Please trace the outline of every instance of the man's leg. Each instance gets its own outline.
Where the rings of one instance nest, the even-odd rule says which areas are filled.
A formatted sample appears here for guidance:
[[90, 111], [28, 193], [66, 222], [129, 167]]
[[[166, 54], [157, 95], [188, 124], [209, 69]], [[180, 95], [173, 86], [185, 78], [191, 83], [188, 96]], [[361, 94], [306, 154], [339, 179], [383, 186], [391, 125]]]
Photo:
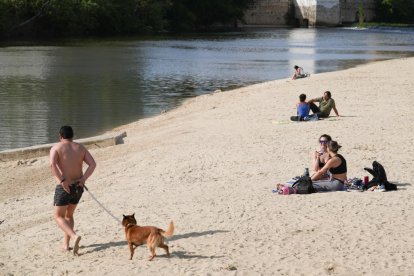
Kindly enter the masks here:
[[[65, 219], [71, 227], [72, 230], [75, 234], [74, 229], [74, 213], [77, 206], [76, 204], [69, 204], [67, 210], [66, 209]], [[79, 242], [81, 238], [80, 236], [76, 235], [75, 239], [74, 240], [74, 244], [73, 251], [76, 256], [78, 253], [79, 246]], [[68, 236], [67, 244], [69, 245], [70, 236], [69, 238]]]
[[[78, 205], [75, 205], [69, 204], [65, 214], [65, 219], [72, 230], [73, 232], [74, 230], [74, 212], [77, 206]], [[70, 236], [65, 233], [64, 236], [64, 244], [67, 249], [69, 249], [69, 246]]]
[[78, 238], [81, 238], [76, 235], [76, 234], [73, 229], [74, 225], [73, 213], [74, 213], [76, 206], [77, 205], [68, 205], [64, 206], [55, 206], [54, 209], [54, 216], [55, 220], [60, 228], [63, 230], [64, 234], [64, 240], [63, 249], [68, 251], [69, 247], [69, 242], [70, 238], [71, 238], [75, 239], [75, 243], [78, 242]]
[[320, 111], [319, 107], [314, 104], [315, 103], [310, 103], [309, 106], [311, 110], [313, 113], [313, 114], [317, 114], [321, 112]]

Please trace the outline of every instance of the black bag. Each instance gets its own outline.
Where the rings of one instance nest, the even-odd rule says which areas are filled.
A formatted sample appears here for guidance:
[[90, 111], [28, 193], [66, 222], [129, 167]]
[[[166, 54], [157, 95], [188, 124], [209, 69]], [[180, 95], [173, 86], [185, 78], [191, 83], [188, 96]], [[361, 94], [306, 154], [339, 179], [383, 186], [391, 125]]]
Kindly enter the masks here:
[[385, 170], [383, 166], [378, 162], [377, 161], [373, 161], [373, 169], [368, 168], [364, 168], [364, 170], [368, 171], [373, 177], [365, 186], [366, 187], [363, 188], [368, 189], [374, 186], [380, 185], [384, 185], [386, 191], [397, 190], [397, 186], [395, 184], [388, 182]]
[[297, 194], [306, 194], [315, 193], [316, 191], [313, 186], [311, 178], [308, 176], [301, 176], [292, 186], [296, 191]]

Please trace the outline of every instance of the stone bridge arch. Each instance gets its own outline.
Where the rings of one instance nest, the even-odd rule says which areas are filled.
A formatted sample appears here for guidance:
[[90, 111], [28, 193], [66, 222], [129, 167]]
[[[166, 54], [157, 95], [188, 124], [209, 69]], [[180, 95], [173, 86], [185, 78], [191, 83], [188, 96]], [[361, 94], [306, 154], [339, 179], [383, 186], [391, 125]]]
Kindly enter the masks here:
[[265, 26], [281, 26], [296, 25], [313, 27], [318, 26], [336, 26], [353, 23], [358, 21], [356, 15], [361, 7], [362, 9], [365, 21], [371, 21], [375, 16], [375, 0], [254, 0], [245, 14], [244, 20], [246, 25]]

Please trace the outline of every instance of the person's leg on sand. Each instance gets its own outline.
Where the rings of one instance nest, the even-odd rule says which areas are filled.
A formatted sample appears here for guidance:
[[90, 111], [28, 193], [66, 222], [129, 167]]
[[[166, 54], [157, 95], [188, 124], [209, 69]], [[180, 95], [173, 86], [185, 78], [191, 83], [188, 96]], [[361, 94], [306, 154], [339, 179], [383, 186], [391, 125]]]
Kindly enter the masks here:
[[75, 233], [73, 229], [74, 223], [73, 214], [75, 210], [76, 206], [77, 205], [67, 205], [65, 206], [55, 206], [54, 211], [54, 216], [55, 220], [59, 227], [63, 230], [64, 234], [63, 246], [63, 250], [68, 250], [69, 248], [69, 242], [72, 237], [75, 242], [74, 249], [74, 254], [76, 255], [79, 248], [79, 246], [80, 236], [79, 236]]
[[76, 236], [74, 240], [73, 254], [76, 256], [78, 256], [79, 245], [80, 239], [81, 241], [81, 236]]
[[[77, 206], [78, 205], [69, 204], [65, 214], [65, 219], [68, 223], [72, 230], [74, 229], [74, 213]], [[64, 234], [64, 244], [67, 249], [65, 250], [69, 250], [70, 236], [65, 233]]]
[[316, 114], [321, 112], [318, 106], [312, 102], [312, 103], [309, 104], [310, 109], [312, 112], [312, 113]]

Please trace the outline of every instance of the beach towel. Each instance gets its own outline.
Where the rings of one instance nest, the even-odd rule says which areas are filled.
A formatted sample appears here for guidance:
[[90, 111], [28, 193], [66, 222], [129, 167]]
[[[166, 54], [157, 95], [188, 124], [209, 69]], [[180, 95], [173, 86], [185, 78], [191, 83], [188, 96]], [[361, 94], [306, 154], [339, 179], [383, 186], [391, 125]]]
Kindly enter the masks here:
[[315, 114], [311, 114], [313, 115], [304, 116], [306, 117], [296, 116], [291, 116], [290, 119], [292, 121], [318, 121], [319, 119], [317, 115]]

